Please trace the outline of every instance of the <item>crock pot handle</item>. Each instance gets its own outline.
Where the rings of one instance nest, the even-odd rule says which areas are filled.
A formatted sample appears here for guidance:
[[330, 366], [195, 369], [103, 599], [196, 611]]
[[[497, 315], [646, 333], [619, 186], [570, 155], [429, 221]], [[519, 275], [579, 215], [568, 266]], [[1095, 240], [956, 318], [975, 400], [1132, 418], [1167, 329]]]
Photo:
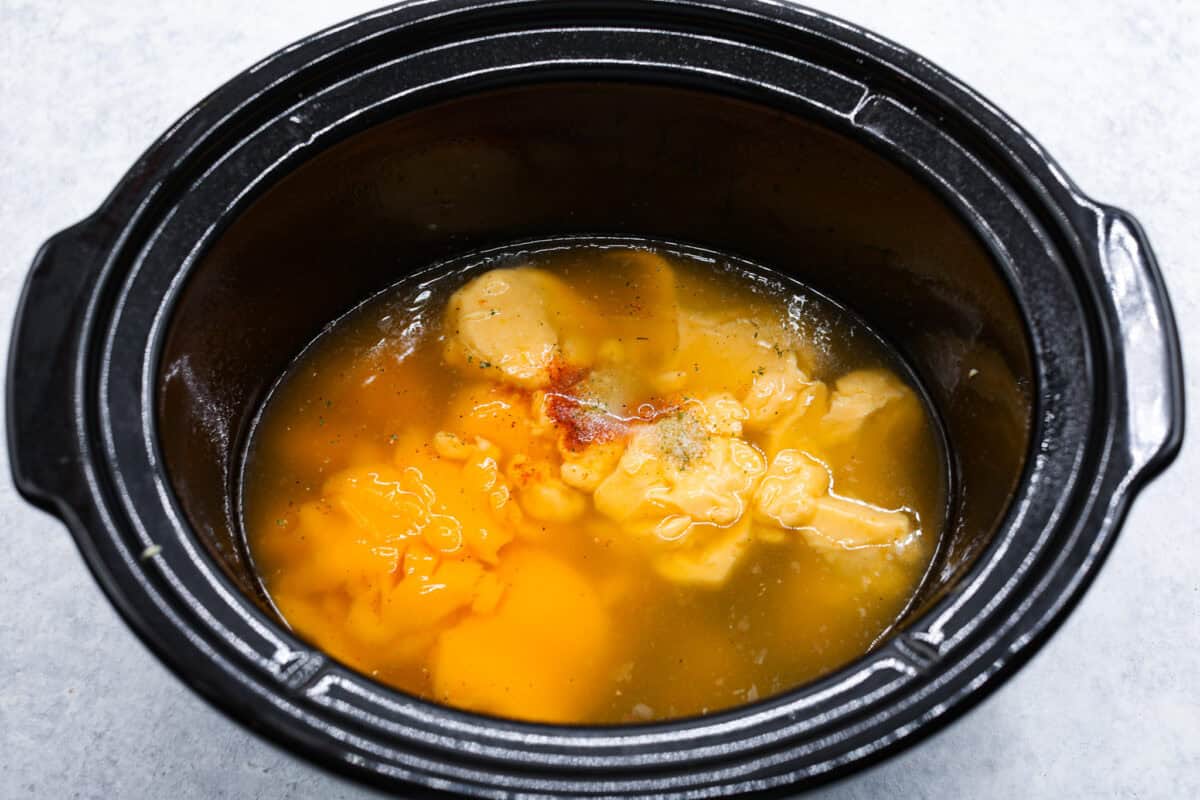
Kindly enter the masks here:
[[1145, 479], [1170, 462], [1181, 445], [1184, 421], [1183, 371], [1176, 323], [1163, 279], [1153, 252], [1142, 228], [1135, 218], [1123, 210], [1102, 206], [1093, 206], [1095, 239], [1101, 267], [1109, 286], [1118, 324], [1120, 363], [1123, 368], [1124, 398], [1127, 432], [1124, 447], [1130, 459], [1128, 476]]
[[101, 225], [86, 220], [53, 236], [39, 250], [26, 280], [16, 312], [9, 354], [7, 390], [7, 419], [10, 465], [16, 487], [28, 501], [65, 519], [85, 497], [86, 488], [74, 409], [74, 357], [90, 287], [99, 272], [105, 232]]

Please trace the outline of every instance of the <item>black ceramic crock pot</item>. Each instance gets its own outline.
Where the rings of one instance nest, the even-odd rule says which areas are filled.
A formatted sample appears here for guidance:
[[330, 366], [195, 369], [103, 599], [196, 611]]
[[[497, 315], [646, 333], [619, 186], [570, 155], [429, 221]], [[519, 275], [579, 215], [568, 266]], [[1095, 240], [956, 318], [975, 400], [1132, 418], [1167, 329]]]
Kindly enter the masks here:
[[[977, 702], [1029, 658], [1072, 608], [1105, 559], [1133, 495], [1177, 453], [1182, 433], [1181, 365], [1172, 313], [1148, 243], [1131, 216], [1087, 199], [1025, 133], [972, 91], [905, 49], [830, 17], [774, 2], [673, 0], [539, 2], [436, 0], [392, 7], [315, 35], [264, 60], [204, 100], [148, 150], [94, 215], [49, 240], [33, 264], [17, 319], [9, 365], [9, 445], [16, 484], [26, 498], [63, 519], [106, 594], [141, 638], [188, 684], [244, 724], [327, 765], [403, 791], [432, 790], [483, 796], [710, 796], [813, 785], [915, 742]], [[946, 538], [921, 595], [889, 639], [847, 668], [793, 691], [710, 717], [625, 727], [560, 727], [504, 721], [444, 708], [385, 687], [341, 666], [293, 635], [264, 602], [245, 553], [237, 515], [238, 471], [248, 423], [272, 382], [321, 328], [364, 297], [433, 262], [516, 240], [574, 234], [648, 236], [737, 254], [795, 276], [856, 310], [904, 356], [924, 385], [948, 435], [955, 488]]]

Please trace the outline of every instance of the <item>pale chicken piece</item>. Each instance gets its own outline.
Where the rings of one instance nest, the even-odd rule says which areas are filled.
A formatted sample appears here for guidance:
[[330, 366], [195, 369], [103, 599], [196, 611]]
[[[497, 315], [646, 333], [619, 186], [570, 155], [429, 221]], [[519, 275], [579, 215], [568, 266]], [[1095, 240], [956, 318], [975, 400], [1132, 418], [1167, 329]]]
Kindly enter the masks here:
[[815, 357], [790, 331], [783, 317], [767, 308], [740, 309], [736, 312], [720, 310], [700, 310], [684, 306], [679, 313], [679, 348], [671, 368], [687, 374], [687, 385], [697, 392], [714, 391], [731, 391], [738, 396], [745, 396], [755, 378], [784, 367], [787, 360], [792, 359], [802, 371], [811, 372]]
[[695, 546], [669, 552], [655, 558], [655, 567], [660, 574], [677, 584], [717, 588], [724, 583], [751, 544], [752, 538], [749, 516], [743, 516], [736, 524], [724, 529], [720, 529], [704, 537], [704, 541]]
[[606, 321], [618, 344], [617, 362], [632, 364], [642, 369], [652, 369], [665, 364], [676, 354], [679, 343], [678, 306], [675, 273], [669, 262], [660, 255], [640, 250], [618, 250], [605, 255], [605, 266], [626, 278], [622, 286], [609, 286], [606, 292]]
[[789, 351], [779, 363], [765, 368], [763, 372], [755, 376], [743, 402], [747, 415], [745, 424], [748, 429], [755, 431], [764, 429], [778, 422], [786, 420], [792, 415], [803, 393], [817, 383], [797, 366], [795, 353]]
[[868, 420], [884, 412], [896, 418], [896, 422], [911, 422], [918, 425], [920, 418], [919, 404], [912, 390], [891, 373], [881, 369], [864, 369], [848, 373], [837, 380], [828, 411], [821, 420], [822, 439], [829, 445], [838, 445], [858, 435]]
[[831, 481], [830, 473], [820, 462], [798, 450], [786, 449], [777, 453], [755, 494], [754, 515], [756, 521], [786, 529], [796, 529], [810, 524], [816, 511], [818, 498], [828, 495]]
[[[543, 287], [551, 301], [552, 317], [560, 336], [560, 349], [571, 366], [591, 366], [622, 369], [645, 374], [638, 379], [645, 384], [649, 376], [659, 376], [678, 349], [679, 329], [676, 275], [669, 261], [654, 253], [635, 250], [617, 249], [596, 253], [599, 262], [570, 273], [571, 292], [564, 295], [562, 282], [547, 273], [532, 270], [554, 282], [554, 286]], [[598, 301], [603, 308], [603, 313], [582, 298]]]
[[762, 442], [769, 459], [785, 450], [813, 448], [819, 449], [823, 446], [822, 431], [822, 421], [830, 406], [830, 392], [827, 385], [820, 381], [812, 381], [805, 385], [798, 386], [790, 405], [780, 409], [780, 414], [775, 420], [765, 425], [762, 430]]
[[591, 359], [582, 336], [573, 335], [595, 320], [596, 314], [560, 279], [535, 267], [493, 269], [469, 282], [453, 295], [447, 305], [447, 329], [452, 332], [444, 348], [447, 361], [470, 370], [482, 370], [484, 376], [529, 389], [544, 387], [550, 383], [552, 365], [558, 357], [574, 366], [584, 366]]
[[636, 534], [650, 551], [658, 569], [669, 579], [716, 586], [725, 580], [745, 550], [742, 533], [729, 533], [749, 510], [752, 492], [766, 469], [765, 459], [754, 446], [738, 437], [744, 410], [732, 396], [719, 395], [702, 402], [697, 401], [677, 413], [635, 430], [616, 468], [594, 491], [596, 509]]
[[726, 527], [739, 519], [748, 506], [749, 494], [766, 468], [765, 460], [752, 445], [735, 436], [740, 427], [737, 401], [725, 395], [699, 401], [653, 423], [636, 427], [615, 471], [598, 486], [594, 495], [598, 511], [639, 532], [666, 541], [679, 540], [696, 523]]
[[867, 548], [904, 548], [916, 530], [912, 517], [906, 511], [883, 509], [861, 501], [834, 496], [827, 496], [816, 499], [815, 510], [807, 527], [813, 529], [806, 532], [806, 539], [810, 545], [819, 550], [859, 550]]
[[817, 553], [838, 572], [874, 592], [898, 594], [913, 583], [912, 565], [920, 556], [920, 531], [915, 524], [915, 518], [906, 511], [890, 510], [842, 497], [826, 496], [817, 500], [815, 513], [809, 525], [799, 530], [807, 546]]
[[727, 393], [719, 393], [709, 397], [702, 403], [706, 424], [711, 433], [725, 436], [738, 437], [742, 435], [744, 422], [748, 417], [748, 413], [743, 404]]
[[917, 529], [912, 516], [908, 511], [884, 509], [862, 501], [832, 494], [833, 482], [828, 467], [806, 453], [789, 449], [777, 453], [755, 494], [754, 518], [765, 527], [759, 536], [769, 541], [782, 541], [781, 529], [799, 531], [811, 547], [828, 554], [872, 548], [904, 548]]
[[[903, 473], [915, 469], [911, 454], [931, 435], [925, 411], [916, 392], [891, 372], [881, 369], [866, 369], [847, 373], [836, 382], [828, 412], [818, 421], [816, 437], [809, 436], [803, 446], [813, 449], [832, 470], [844, 494], [869, 500], [876, 504], [892, 508], [907, 505], [911, 500], [901, 488], [905, 482], [897, 480]], [[940, 468], [936, 463], [926, 463], [919, 468], [923, 473]]]
[[[757, 400], [758, 395], [753, 387], [746, 399], [752, 417], [747, 426], [755, 425], [755, 412], [766, 405], [779, 405], [778, 420], [765, 425], [764, 447], [770, 457], [786, 449], [818, 449], [823, 459], [836, 469], [850, 458], [859, 458], [861, 470], [876, 466], [881, 459], [904, 449], [919, 431], [923, 421], [923, 413], [917, 395], [894, 374], [884, 369], [862, 369], [848, 373], [837, 380], [832, 391], [821, 381], [813, 381], [804, 386], [784, 377], [767, 381], [771, 373], [763, 375], [762, 393], [774, 386], [782, 387], [784, 395], [795, 394], [792, 398], [782, 403]], [[886, 441], [890, 445], [883, 450], [864, 452], [860, 449], [860, 441]]]

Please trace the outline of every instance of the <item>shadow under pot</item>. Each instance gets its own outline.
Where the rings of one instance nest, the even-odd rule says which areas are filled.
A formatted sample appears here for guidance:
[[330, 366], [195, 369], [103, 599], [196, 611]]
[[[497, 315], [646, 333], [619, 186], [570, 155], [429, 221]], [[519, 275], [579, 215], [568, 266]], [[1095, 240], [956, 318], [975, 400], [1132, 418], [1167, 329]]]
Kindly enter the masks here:
[[[918, 740], [982, 698], [1034, 652], [1078, 599], [1106, 556], [1133, 493], [1176, 454], [1182, 433], [1179, 351], [1169, 304], [1146, 240], [1131, 217], [1085, 199], [1025, 134], [956, 82], [908, 52], [819, 14], [740, 1], [719, 9], [680, 3], [639, 2], [539, 7], [447, 3], [396, 8], [307, 39], [225, 85], [154, 146], [95, 215], [51, 239], [35, 261], [19, 311], [10, 359], [10, 455], [20, 491], [67, 522], [94, 574], [133, 629], [185, 681], [237, 719], [330, 767], [403, 791], [417, 787], [476, 796], [722, 795], [761, 789], [795, 790], [845, 773]], [[469, 254], [581, 237], [612, 242], [650, 241], [769, 269], [844, 306], [884, 341], [936, 420], [947, 487], [942, 538], [918, 593], [870, 652], [815, 681], [713, 714], [636, 725], [546, 725], [472, 714], [399, 692], [350, 669], [294, 635], [269, 601], [247, 551], [241, 516], [241, 470], [254, 421], [272, 388], [314, 337], [365, 299], [433, 265], [458, 263]]]

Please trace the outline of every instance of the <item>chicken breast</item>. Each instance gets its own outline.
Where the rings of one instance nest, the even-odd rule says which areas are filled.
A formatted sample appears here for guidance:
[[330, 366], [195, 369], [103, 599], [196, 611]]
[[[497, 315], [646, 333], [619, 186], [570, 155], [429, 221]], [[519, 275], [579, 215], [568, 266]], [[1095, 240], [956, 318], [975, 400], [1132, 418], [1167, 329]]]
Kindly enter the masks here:
[[637, 369], [652, 370], [663, 367], [676, 354], [679, 342], [678, 318], [679, 314], [675, 273], [668, 261], [660, 255], [640, 250], [618, 250], [606, 254], [603, 261], [605, 268], [623, 277], [623, 281], [607, 281], [603, 289], [606, 318], [610, 333], [607, 357], [610, 362], [631, 365]]
[[830, 446], [841, 444], [858, 435], [868, 420], [883, 414], [892, 417], [914, 417], [918, 419], [919, 412], [913, 392], [892, 373], [881, 369], [865, 369], [848, 373], [837, 380], [829, 409], [821, 421], [822, 435]]
[[718, 585], [725, 580], [744, 550], [747, 536], [727, 530], [738, 524], [749, 509], [752, 492], [766, 469], [765, 459], [755, 447], [739, 437], [746, 410], [728, 394], [693, 403], [654, 424], [641, 426], [633, 433], [615, 470], [599, 484], [594, 493], [596, 509], [639, 536], [665, 577], [682, 582]]
[[484, 376], [527, 389], [543, 388], [551, 382], [550, 368], [557, 358], [572, 366], [580, 366], [590, 362], [591, 356], [582, 343], [585, 339], [577, 333], [597, 315], [574, 292], [555, 276], [534, 267], [493, 269], [472, 280], [453, 295], [448, 303], [446, 327], [451, 333], [446, 342], [445, 352], [446, 360], [468, 370], [484, 370]]
[[884, 509], [862, 501], [836, 495], [832, 492], [833, 480], [828, 467], [809, 454], [789, 449], [777, 454], [756, 492], [754, 499], [754, 519], [765, 529], [761, 537], [771, 541], [780, 541], [787, 537], [781, 531], [798, 531], [813, 548], [835, 557], [839, 554], [862, 549], [904, 547], [917, 530], [914, 516], [906, 510]]
[[800, 402], [802, 394], [820, 382], [813, 380], [797, 366], [795, 353], [787, 353], [780, 362], [764, 368], [760, 374], [755, 375], [743, 402], [747, 412], [746, 427], [751, 430], [764, 430], [774, 425], [787, 427], [789, 418], [793, 416]]

